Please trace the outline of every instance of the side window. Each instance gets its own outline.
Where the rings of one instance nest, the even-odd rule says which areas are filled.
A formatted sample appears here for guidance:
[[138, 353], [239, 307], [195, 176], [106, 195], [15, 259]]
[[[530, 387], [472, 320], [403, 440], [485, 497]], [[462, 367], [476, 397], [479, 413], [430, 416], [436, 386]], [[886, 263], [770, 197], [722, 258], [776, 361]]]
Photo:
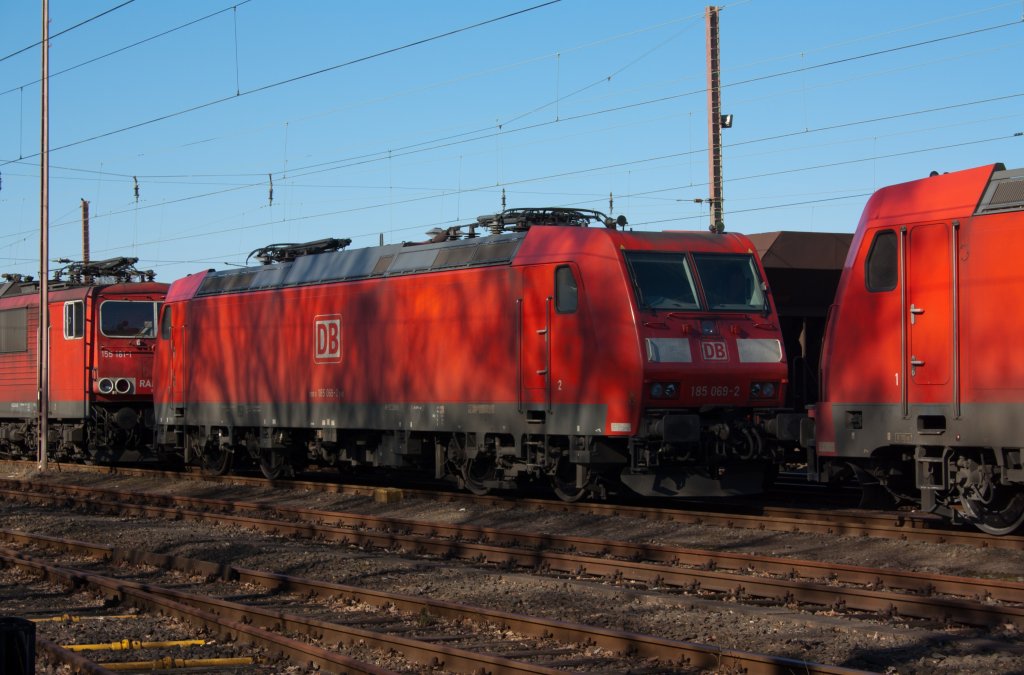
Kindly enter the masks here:
[[0, 311], [0, 353], [27, 352], [27, 338], [28, 328], [26, 307]]
[[64, 339], [76, 339], [84, 337], [84, 301], [78, 301], [64, 302]]
[[555, 305], [557, 313], [573, 313], [577, 311], [578, 305], [578, 285], [576, 280], [570, 267], [566, 266], [561, 266], [556, 269], [555, 274]]
[[164, 340], [170, 339], [171, 335], [172, 309], [171, 305], [164, 305], [160, 321], [160, 338]]
[[867, 290], [873, 292], [889, 291], [895, 289], [898, 283], [898, 245], [896, 232], [892, 230], [884, 230], [876, 233], [870, 248], [865, 265], [865, 278]]

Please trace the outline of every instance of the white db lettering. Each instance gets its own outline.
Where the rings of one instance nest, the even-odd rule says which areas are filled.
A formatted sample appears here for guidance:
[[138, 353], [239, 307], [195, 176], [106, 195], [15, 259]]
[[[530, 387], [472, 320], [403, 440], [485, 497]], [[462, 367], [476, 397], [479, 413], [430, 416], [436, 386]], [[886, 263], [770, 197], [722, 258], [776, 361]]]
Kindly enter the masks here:
[[342, 320], [340, 315], [322, 315], [314, 318], [315, 340], [315, 348], [314, 363], [327, 363], [340, 362], [342, 358], [342, 337], [341, 332]]

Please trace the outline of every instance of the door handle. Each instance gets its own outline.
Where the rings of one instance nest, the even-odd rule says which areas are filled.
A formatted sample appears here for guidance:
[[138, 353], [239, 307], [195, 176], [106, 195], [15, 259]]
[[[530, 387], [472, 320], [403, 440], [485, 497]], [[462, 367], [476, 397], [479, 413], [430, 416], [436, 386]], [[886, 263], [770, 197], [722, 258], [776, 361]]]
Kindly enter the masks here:
[[912, 355], [910, 360], [911, 370], [911, 376], [916, 376], [916, 368], [925, 365], [925, 361], [918, 359]]
[[922, 308], [917, 307], [913, 304], [911, 304], [910, 309], [910, 319], [912, 325], [916, 323], [916, 316], [924, 313], [926, 311]]

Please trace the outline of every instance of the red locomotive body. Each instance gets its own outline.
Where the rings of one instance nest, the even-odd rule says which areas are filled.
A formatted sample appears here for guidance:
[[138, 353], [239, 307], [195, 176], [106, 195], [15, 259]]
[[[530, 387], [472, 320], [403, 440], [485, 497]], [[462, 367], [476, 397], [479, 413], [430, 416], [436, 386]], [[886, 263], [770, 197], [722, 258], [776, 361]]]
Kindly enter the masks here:
[[[69, 281], [56, 278], [50, 283], [49, 304], [50, 323], [49, 402], [49, 455], [55, 459], [95, 461], [137, 461], [147, 456], [152, 444], [152, 367], [158, 309], [168, 285], [151, 282], [152, 273], [137, 273], [132, 266], [136, 259], [119, 258], [85, 265], [71, 265]], [[38, 445], [37, 347], [38, 343], [39, 283], [10, 276], [0, 291], [0, 450], [12, 457], [35, 457]], [[141, 274], [150, 280], [131, 280]]]
[[338, 242], [263, 249], [264, 266], [194, 275], [174, 283], [163, 309], [156, 369], [158, 441], [215, 471], [227, 471], [236, 454], [251, 456], [271, 478], [307, 462], [417, 468], [455, 477], [474, 492], [513, 487], [519, 479], [549, 478], [560, 496], [571, 500], [601, 489], [611, 478], [646, 496], [726, 495], [758, 492], [774, 462], [757, 414], [778, 407], [784, 395], [786, 365], [776, 316], [758, 258], [745, 236], [692, 233], [634, 233], [587, 225], [604, 217], [592, 212], [544, 209], [507, 211], [488, 222], [493, 235], [460, 237], [452, 229], [429, 243], [339, 251]]
[[815, 447], [818, 476], [825, 480], [851, 468], [865, 481], [877, 482], [899, 496], [919, 490], [923, 507], [954, 519], [962, 518], [993, 534], [1004, 534], [1024, 523], [1024, 414], [1024, 364], [1016, 344], [1024, 332], [1024, 320], [1014, 308], [1024, 293], [1024, 278], [1016, 252], [1024, 248], [1024, 170], [1007, 171], [999, 164], [931, 177], [878, 190], [868, 202], [848, 254], [825, 337], [822, 360], [822, 399], [813, 409], [813, 425], [804, 425], [804, 444]]

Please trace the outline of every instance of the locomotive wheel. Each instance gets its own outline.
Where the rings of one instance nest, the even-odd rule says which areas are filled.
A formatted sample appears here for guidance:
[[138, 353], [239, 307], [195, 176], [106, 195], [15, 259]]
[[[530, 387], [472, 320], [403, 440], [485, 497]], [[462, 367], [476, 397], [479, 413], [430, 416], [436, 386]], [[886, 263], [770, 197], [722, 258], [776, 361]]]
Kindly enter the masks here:
[[287, 474], [289, 467], [286, 455], [283, 451], [271, 449], [265, 449], [260, 451], [259, 464], [261, 471], [266, 478], [270, 480], [276, 480]]
[[462, 482], [466, 489], [472, 493], [481, 496], [486, 495], [490, 493], [491, 488], [485, 485], [483, 481], [492, 480], [496, 477], [496, 466], [493, 456], [483, 453], [471, 459], [466, 459], [461, 468]]
[[997, 492], [992, 499], [986, 502], [964, 498], [960, 499], [968, 521], [983, 532], [996, 536], [1008, 535], [1024, 525], [1024, 491], [1018, 489], [1014, 490], [1002, 489]]
[[560, 500], [570, 503], [577, 502], [591, 494], [590, 485], [592, 475], [590, 470], [585, 468], [583, 483], [584, 487], [577, 487], [576, 475], [577, 465], [560, 458], [556, 471], [551, 476], [553, 491]]
[[233, 453], [227, 447], [208, 447], [203, 450], [200, 460], [201, 471], [204, 475], [211, 476], [221, 476], [227, 474], [232, 464]]

